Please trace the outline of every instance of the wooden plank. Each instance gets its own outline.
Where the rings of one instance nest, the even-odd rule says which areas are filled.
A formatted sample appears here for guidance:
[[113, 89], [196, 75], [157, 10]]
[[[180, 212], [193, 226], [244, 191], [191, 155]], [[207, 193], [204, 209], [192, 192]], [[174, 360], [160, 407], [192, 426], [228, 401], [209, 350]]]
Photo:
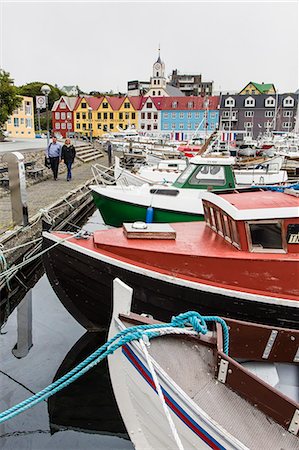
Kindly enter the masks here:
[[167, 239], [171, 240], [176, 239], [176, 231], [168, 224], [153, 223], [147, 224], [143, 222], [137, 222], [133, 223], [123, 223], [123, 231], [125, 236], [130, 239]]

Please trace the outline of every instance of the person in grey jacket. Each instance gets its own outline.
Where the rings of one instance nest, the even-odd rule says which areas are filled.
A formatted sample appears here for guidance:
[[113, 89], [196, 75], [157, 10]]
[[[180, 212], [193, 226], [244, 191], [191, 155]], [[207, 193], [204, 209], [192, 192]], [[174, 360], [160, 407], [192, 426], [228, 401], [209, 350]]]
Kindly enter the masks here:
[[50, 161], [51, 169], [53, 173], [54, 180], [57, 180], [59, 163], [61, 159], [61, 150], [62, 152], [61, 144], [58, 142], [56, 137], [53, 137], [51, 142], [47, 148], [46, 155], [49, 159]]

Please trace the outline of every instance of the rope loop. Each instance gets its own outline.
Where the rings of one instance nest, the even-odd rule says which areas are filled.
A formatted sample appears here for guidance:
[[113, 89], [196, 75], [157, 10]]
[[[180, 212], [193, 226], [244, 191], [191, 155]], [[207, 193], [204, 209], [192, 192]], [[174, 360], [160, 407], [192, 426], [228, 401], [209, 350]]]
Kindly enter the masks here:
[[185, 327], [189, 325], [192, 326], [195, 331], [200, 334], [200, 333], [205, 335], [206, 334], [208, 330], [206, 322], [202, 315], [199, 313], [194, 311], [190, 311], [188, 312], [182, 313], [177, 316], [173, 317], [171, 321], [171, 324], [176, 327]]

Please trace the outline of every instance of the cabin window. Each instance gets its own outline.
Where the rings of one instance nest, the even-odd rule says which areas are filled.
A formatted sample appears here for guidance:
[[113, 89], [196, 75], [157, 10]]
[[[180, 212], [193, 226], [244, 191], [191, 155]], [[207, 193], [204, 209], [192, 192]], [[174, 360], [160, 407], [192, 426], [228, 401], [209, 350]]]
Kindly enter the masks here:
[[248, 222], [247, 225], [249, 229], [249, 235], [251, 251], [261, 251], [269, 249], [274, 250], [283, 250], [282, 231], [281, 222], [265, 222], [259, 221], [257, 222]]
[[240, 244], [239, 235], [236, 222], [233, 220], [229, 218], [230, 227], [232, 240], [233, 245], [234, 245], [238, 248], [240, 248]]
[[224, 236], [227, 241], [232, 242], [231, 229], [230, 231], [229, 218], [224, 214], [222, 215], [223, 221], [223, 226]]
[[215, 214], [213, 208], [210, 207], [210, 211], [211, 225], [212, 228], [216, 229], [216, 225]]
[[194, 170], [195, 166], [192, 164], [190, 164], [183, 172], [177, 180], [178, 183], [184, 183], [189, 177]]
[[197, 169], [194, 172], [192, 176], [188, 182], [192, 185], [210, 185], [221, 186], [225, 185], [225, 176], [224, 167], [222, 166], [199, 165]]
[[219, 234], [223, 236], [224, 235], [223, 228], [223, 224], [221, 218], [221, 214], [219, 210], [216, 210], [216, 218], [217, 230]]
[[204, 204], [203, 206], [204, 212], [205, 220], [208, 225], [211, 225], [210, 214], [209, 208]]

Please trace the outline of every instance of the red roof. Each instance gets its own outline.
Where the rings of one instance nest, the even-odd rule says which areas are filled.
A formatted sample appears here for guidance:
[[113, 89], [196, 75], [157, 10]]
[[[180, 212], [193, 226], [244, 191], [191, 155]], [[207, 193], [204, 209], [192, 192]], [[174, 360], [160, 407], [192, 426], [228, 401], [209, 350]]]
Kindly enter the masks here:
[[[187, 96], [183, 97], [163, 97], [162, 104], [162, 110], [202, 110], [207, 108], [210, 110], [215, 110], [218, 108], [219, 100], [219, 96], [200, 97], [198, 96]], [[204, 102], [208, 101], [207, 107]], [[176, 106], [173, 105], [176, 103]]]
[[92, 109], [93, 110], [97, 110], [101, 103], [103, 99], [103, 97], [84, 97], [86, 100], [88, 104]]
[[130, 101], [132, 105], [135, 109], [136, 110], [137, 110], [141, 109], [141, 105], [143, 98], [142, 96], [131, 96], [127, 98], [130, 100]]
[[280, 192], [272, 191], [258, 191], [252, 192], [243, 192], [227, 194], [218, 195], [230, 203], [239, 210], [255, 209], [266, 208], [278, 208], [293, 207], [297, 207], [299, 212], [299, 198], [293, 195], [288, 194]]
[[105, 97], [113, 110], [119, 110], [119, 109], [124, 101], [124, 99], [127, 97], [107, 97], [109, 96]]

